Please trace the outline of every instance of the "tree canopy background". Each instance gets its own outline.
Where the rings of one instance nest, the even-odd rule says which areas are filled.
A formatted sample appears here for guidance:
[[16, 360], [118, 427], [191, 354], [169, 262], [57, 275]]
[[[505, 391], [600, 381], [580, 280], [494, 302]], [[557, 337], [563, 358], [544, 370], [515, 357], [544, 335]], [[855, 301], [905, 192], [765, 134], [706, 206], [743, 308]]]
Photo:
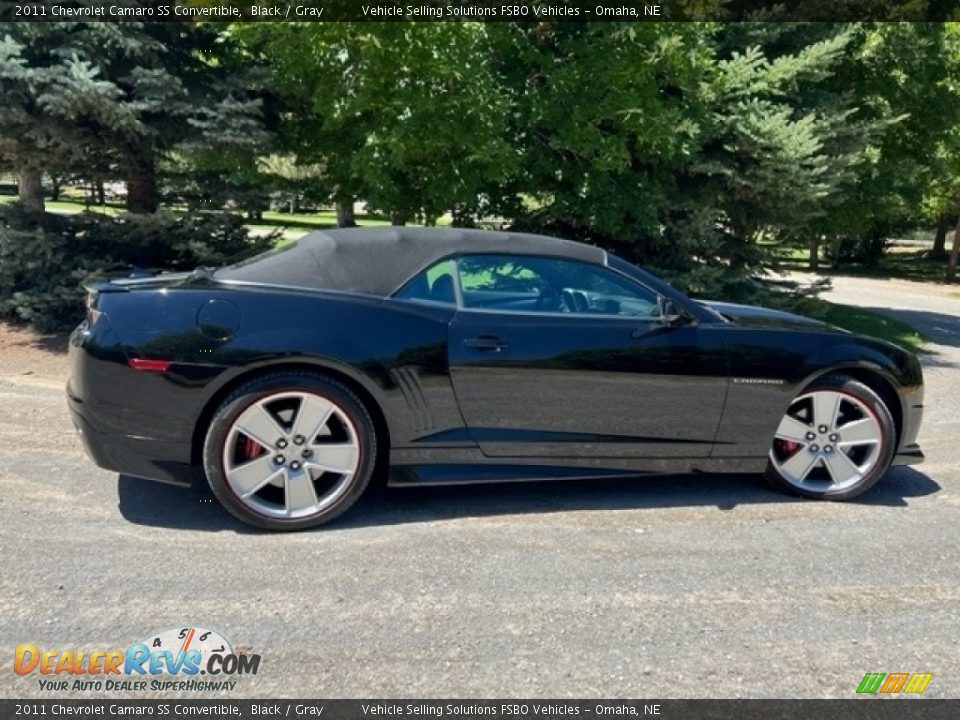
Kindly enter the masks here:
[[[813, 267], [824, 253], [836, 261], [876, 262], [890, 236], [922, 225], [937, 229], [932, 254], [946, 257], [946, 237], [957, 225], [960, 206], [960, 29], [951, 22], [884, 23], [710, 22], [662, 23], [273, 23], [228, 25], [55, 23], [0, 25], [0, 166], [16, 174], [23, 212], [43, 211], [43, 176], [126, 181], [128, 212], [151, 216], [168, 204], [261, 213], [272, 193], [287, 192], [312, 203], [336, 206], [339, 225], [351, 225], [355, 200], [395, 222], [486, 224], [550, 233], [602, 245], [664, 274], [691, 292], [734, 299], [749, 298], [754, 275], [774, 266], [783, 246], [805, 248]], [[25, 240], [23, 213], [5, 221], [8, 238], [3, 262], [10, 264]], [[15, 286], [29, 284], [29, 274], [19, 274]]]

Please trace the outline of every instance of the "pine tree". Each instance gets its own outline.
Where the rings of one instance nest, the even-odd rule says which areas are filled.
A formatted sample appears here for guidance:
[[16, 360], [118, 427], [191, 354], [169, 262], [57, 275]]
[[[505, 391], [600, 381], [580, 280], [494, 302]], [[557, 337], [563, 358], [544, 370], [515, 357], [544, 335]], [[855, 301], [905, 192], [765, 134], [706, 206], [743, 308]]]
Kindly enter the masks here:
[[172, 149], [220, 148], [231, 149], [252, 145], [262, 140], [259, 102], [244, 85], [250, 76], [239, 70], [226, 35], [212, 27], [187, 23], [69, 23], [7, 24], [0, 41], [0, 158], [16, 167], [20, 180], [21, 201], [34, 209], [42, 209], [41, 173], [66, 170], [103, 174], [109, 170], [128, 182], [128, 211], [153, 212], [158, 205], [157, 162]]

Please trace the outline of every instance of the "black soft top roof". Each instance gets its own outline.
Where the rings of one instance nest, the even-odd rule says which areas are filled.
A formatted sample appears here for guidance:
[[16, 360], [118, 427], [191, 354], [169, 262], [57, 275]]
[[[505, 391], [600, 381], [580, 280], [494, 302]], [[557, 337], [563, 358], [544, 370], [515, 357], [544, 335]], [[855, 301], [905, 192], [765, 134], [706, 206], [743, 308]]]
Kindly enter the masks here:
[[560, 257], [603, 265], [607, 254], [600, 248], [541, 235], [449, 228], [392, 227], [341, 229], [308, 233], [286, 249], [266, 253], [239, 264], [218, 270], [214, 275], [216, 279], [374, 294], [384, 296], [390, 295], [420, 270], [447, 256], [468, 253], [495, 253]]

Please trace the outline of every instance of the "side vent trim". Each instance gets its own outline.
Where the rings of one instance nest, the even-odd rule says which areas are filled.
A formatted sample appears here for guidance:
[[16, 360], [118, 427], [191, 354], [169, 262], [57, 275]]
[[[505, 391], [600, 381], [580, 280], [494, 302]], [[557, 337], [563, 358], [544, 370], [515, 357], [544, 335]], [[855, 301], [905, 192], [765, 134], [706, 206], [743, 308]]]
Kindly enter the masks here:
[[416, 432], [425, 432], [431, 430], [434, 426], [434, 421], [416, 368], [409, 366], [404, 366], [390, 371], [391, 376], [399, 389], [412, 415]]

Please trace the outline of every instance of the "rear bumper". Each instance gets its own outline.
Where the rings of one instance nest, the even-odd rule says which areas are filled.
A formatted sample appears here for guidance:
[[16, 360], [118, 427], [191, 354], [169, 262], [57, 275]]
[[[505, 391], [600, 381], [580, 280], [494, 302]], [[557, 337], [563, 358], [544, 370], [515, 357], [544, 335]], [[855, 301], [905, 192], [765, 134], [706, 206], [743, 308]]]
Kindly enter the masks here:
[[72, 421], [81, 439], [88, 456], [100, 467], [121, 474], [150, 479], [182, 486], [190, 486], [193, 481], [193, 470], [190, 464], [180, 461], [175, 458], [189, 457], [190, 447], [133, 436], [101, 432], [82, 412], [82, 402], [68, 396], [68, 406]]
[[[132, 395], [118, 381], [118, 373], [125, 373], [125, 358], [111, 358], [102, 352], [95, 358], [91, 357], [86, 345], [90, 340], [90, 332], [84, 323], [71, 335], [70, 348], [71, 375], [66, 390], [68, 410], [88, 456], [101, 468], [126, 475], [148, 478], [179, 485], [192, 485], [193, 472], [190, 462], [192, 444], [171, 439], [157, 439], [121, 431], [131, 426], [123, 415], [125, 409], [121, 403], [123, 398], [129, 399]], [[102, 397], [111, 393], [117, 396], [108, 405]]]

